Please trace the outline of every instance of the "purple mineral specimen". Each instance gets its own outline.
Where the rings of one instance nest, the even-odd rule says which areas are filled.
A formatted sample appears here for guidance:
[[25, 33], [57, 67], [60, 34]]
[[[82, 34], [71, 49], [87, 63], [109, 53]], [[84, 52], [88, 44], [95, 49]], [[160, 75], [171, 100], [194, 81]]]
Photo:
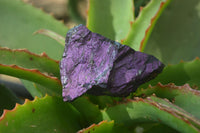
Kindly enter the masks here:
[[66, 38], [66, 42], [64, 51], [62, 59], [60, 63], [60, 70], [61, 80], [63, 87], [63, 101], [72, 101], [87, 92], [88, 93], [96, 95], [107, 95], [123, 97], [128, 96], [132, 92], [133, 92], [142, 84], [154, 78], [157, 74], [161, 72], [164, 66], [159, 60], [152, 56], [141, 52], [135, 51], [129, 47], [116, 42], [104, 37], [104, 36], [92, 32], [82, 25], [79, 25], [68, 31]]

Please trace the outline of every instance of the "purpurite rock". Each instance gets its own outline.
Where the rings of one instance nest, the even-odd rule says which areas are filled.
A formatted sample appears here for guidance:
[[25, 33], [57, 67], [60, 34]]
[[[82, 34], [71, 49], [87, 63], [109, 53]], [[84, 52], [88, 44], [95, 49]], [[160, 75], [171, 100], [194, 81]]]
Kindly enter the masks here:
[[65, 48], [62, 59], [60, 63], [60, 70], [61, 80], [63, 87], [63, 101], [72, 101], [87, 92], [88, 93], [96, 95], [107, 95], [123, 97], [128, 96], [132, 92], [133, 92], [142, 84], [154, 78], [157, 74], [161, 72], [164, 66], [159, 60], [152, 56], [141, 52], [135, 51], [129, 47], [116, 42], [96, 33], [90, 31], [83, 25], [79, 25], [69, 30], [66, 37], [66, 41]]

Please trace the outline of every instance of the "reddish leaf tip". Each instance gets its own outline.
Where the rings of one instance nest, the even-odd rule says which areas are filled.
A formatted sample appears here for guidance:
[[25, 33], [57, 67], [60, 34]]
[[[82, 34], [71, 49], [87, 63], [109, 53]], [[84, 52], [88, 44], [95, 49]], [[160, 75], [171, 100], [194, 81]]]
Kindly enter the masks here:
[[143, 9], [143, 8], [141, 5], [140, 9], [140, 13]]
[[87, 16], [89, 12], [89, 11], [87, 8], [86, 13]]
[[89, 133], [90, 130], [94, 130], [95, 127], [98, 127], [104, 123], [113, 123], [114, 121], [113, 120], [109, 122], [106, 120], [104, 120], [102, 121], [97, 124], [93, 124], [87, 128], [81, 129], [83, 130], [78, 131], [78, 133], [85, 133], [83, 132], [88, 131], [88, 133]]
[[130, 25], [132, 28], [133, 22], [133, 21], [130, 21]]
[[123, 44], [125, 40], [126, 39], [122, 39], [120, 42]]

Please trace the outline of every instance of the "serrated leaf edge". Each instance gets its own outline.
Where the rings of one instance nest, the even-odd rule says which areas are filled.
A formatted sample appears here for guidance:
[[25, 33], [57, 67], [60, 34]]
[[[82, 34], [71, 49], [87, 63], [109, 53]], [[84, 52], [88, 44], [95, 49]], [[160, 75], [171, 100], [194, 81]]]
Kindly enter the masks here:
[[[187, 85], [187, 83], [181, 86], [178, 86], [173, 83], [171, 83], [164, 85], [162, 83], [158, 82], [157, 85], [153, 86], [149, 85], [148, 88], [150, 89], [154, 89], [158, 87], [163, 88], [163, 89], [166, 88], [173, 90], [179, 90], [184, 93], [190, 92], [195, 95], [200, 96], [200, 91], [198, 90], [192, 89], [188, 83]], [[142, 88], [139, 90], [143, 91], [146, 90]]]
[[[160, 6], [156, 13], [151, 19], [149, 25], [145, 31], [145, 34], [143, 38], [140, 43], [139, 51], [144, 51], [144, 45], [145, 45], [152, 30], [155, 24], [157, 19], [158, 19], [161, 13], [164, 9], [170, 2], [172, 0], [165, 0], [165, 2], [161, 2], [160, 5]], [[126, 42], [129, 37], [131, 32], [132, 32], [132, 27], [137, 21], [140, 17], [143, 9], [144, 8], [148, 7], [149, 4], [148, 4], [144, 7], [140, 7], [140, 12], [138, 17], [132, 22], [132, 21], [130, 22], [131, 26], [130, 30], [127, 35], [126, 38], [122, 39], [121, 42], [123, 45], [125, 41]], [[126, 45], [130, 45], [126, 43], [125, 43]], [[151, 2], [154, 0], [149, 1]]]
[[106, 123], [110, 124], [115, 122], [113, 120], [108, 122], [107, 120], [104, 120], [102, 121], [97, 124], [93, 124], [90, 126], [79, 131], [76, 133], [84, 133], [85, 130], [91, 130], [93, 128], [100, 126], [102, 124]]
[[15, 52], [23, 52], [28, 54], [34, 56], [42, 58], [45, 58], [54, 62], [58, 64], [59, 64], [59, 61], [55, 60], [51, 58], [44, 52], [39, 55], [31, 52], [29, 50], [25, 49], [11, 49], [7, 47], [0, 47], [0, 52], [2, 50], [6, 51]]
[[[125, 104], [125, 105], [129, 103], [139, 103], [139, 102], [148, 104], [149, 105], [165, 112], [168, 113], [173, 116], [180, 120], [185, 122], [186, 123], [190, 125], [190, 127], [197, 131], [200, 131], [200, 130], [191, 123], [191, 121], [198, 125], [200, 124], [199, 121], [200, 120], [195, 119], [197, 118], [191, 120], [191, 118], [192, 118], [194, 117], [186, 116], [182, 113], [180, 113], [177, 111], [175, 111], [168, 107], [168, 108], [164, 105], [160, 103], [156, 102], [151, 99], [151, 97], [148, 97], [144, 99], [140, 97], [134, 97], [134, 99], [125, 99], [124, 101], [120, 102], [117, 103], [119, 104], [112, 106], [111, 106], [105, 109], [104, 111], [106, 112], [106, 110], [108, 110], [110, 108], [120, 105]], [[157, 122], [161, 122], [158, 118], [157, 121]]]
[[146, 29], [145, 34], [141, 42], [139, 50], [142, 51], [144, 51], [144, 46], [147, 40], [149, 35], [151, 32], [151, 31], [153, 28], [155, 24], [157, 19], [158, 19], [160, 15], [160, 11], [161, 13], [164, 8], [166, 4], [167, 5], [170, 1], [171, 0], [166, 0], [165, 2], [161, 2], [160, 6], [157, 12], [151, 19], [149, 27]]
[[16, 69], [29, 72], [34, 73], [38, 75], [40, 75], [46, 78], [54, 80], [59, 83], [60, 83], [60, 81], [57, 77], [53, 77], [45, 74], [41, 72], [37, 69], [28, 69], [20, 67], [14, 64], [12, 65], [8, 65], [0, 64], [0, 66], [13, 68]]
[[[200, 122], [195, 118], [194, 119], [190, 119], [194, 117], [186, 116], [185, 114], [181, 113], [178, 111], [168, 107], [160, 103], [154, 101], [149, 97], [148, 97], [145, 99], [139, 97], [135, 97], [134, 100], [132, 100], [132, 102], [141, 102], [149, 104], [159, 109], [160, 110], [164, 111], [170, 114], [179, 119], [184, 121], [184, 122], [188, 124], [194, 129], [198, 131], [200, 131], [200, 130], [193, 125], [189, 120], [189, 119], [194, 122], [200, 126]], [[131, 100], [129, 101], [130, 102], [131, 102]]]
[[[162, 99], [170, 105], [174, 106], [176, 108], [174, 109], [163, 104], [158, 102], [153, 101], [151, 98], [152, 97], [147, 97], [146, 99], [151, 102], [153, 103], [157, 103], [155, 104], [158, 105], [164, 109], [164, 111], [171, 111], [171, 114], [173, 114], [177, 117], [181, 119], [187, 123], [190, 124], [189, 120], [195, 123], [199, 126], [200, 126], [200, 120], [196, 118], [192, 115], [184, 110], [178, 106], [171, 103], [171, 101], [170, 103], [168, 99]], [[152, 96], [158, 98], [154, 93]], [[159, 99], [161, 99], [160, 97]]]
[[[33, 81], [42, 85], [44, 86], [50, 87], [54, 89], [61, 88], [63, 86], [61, 85], [61, 81], [57, 77], [51, 77], [52, 76], [46, 75], [40, 72], [39, 70], [36, 69], [26, 69], [26, 68], [23, 68], [16, 65], [3, 65], [3, 64], [0, 64], [0, 67], [10, 68], [11, 69], [27, 72], [30, 74], [31, 73], [41, 77], [40, 76], [43, 77], [45, 80], [48, 80], [49, 83], [45, 83], [43, 84], [42, 82], [40, 82], [40, 80], [31, 80], [31, 79], [25, 78], [25, 77], [23, 78], [23, 76], [20, 77], [20, 76], [16, 76], [16, 75], [8, 74], [8, 73], [3, 73], [3, 74], [6, 74], [11, 76], [14, 76], [19, 78], [23, 78], [23, 79], [30, 80], [30, 81]], [[50, 85], [49, 83], [53, 83], [53, 85], [55, 85], [55, 86], [51, 86], [52, 84]]]
[[12, 110], [4, 109], [2, 115], [0, 117], [0, 121], [1, 121], [5, 118], [7, 113], [9, 112], [13, 112], [17, 110], [17, 108], [20, 108], [18, 107], [23, 106], [27, 104], [32, 102], [33, 104], [36, 100], [41, 99], [46, 99], [44, 98], [48, 97], [47, 93], [44, 97], [40, 98], [36, 96], [34, 99], [35, 100], [30, 101], [32, 100], [26, 99], [25, 100], [23, 104], [20, 104], [16, 103], [14, 108]]

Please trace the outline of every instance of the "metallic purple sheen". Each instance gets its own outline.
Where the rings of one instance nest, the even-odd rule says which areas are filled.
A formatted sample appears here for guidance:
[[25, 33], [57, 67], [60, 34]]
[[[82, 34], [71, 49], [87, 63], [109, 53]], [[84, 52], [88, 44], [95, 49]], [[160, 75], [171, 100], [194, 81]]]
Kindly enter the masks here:
[[95, 95], [107, 95], [123, 97], [128, 96], [132, 92], [133, 92], [142, 84], [154, 78], [157, 74], [161, 72], [164, 66], [160, 61], [153, 56], [142, 53], [134, 50], [129, 47], [116, 42], [96, 33], [90, 31], [83, 25], [79, 25], [69, 30], [66, 37], [66, 41], [65, 48], [62, 59], [60, 63], [60, 70], [61, 80], [63, 88], [63, 93], [62, 93], [64, 101], [72, 101], [86, 92]]

